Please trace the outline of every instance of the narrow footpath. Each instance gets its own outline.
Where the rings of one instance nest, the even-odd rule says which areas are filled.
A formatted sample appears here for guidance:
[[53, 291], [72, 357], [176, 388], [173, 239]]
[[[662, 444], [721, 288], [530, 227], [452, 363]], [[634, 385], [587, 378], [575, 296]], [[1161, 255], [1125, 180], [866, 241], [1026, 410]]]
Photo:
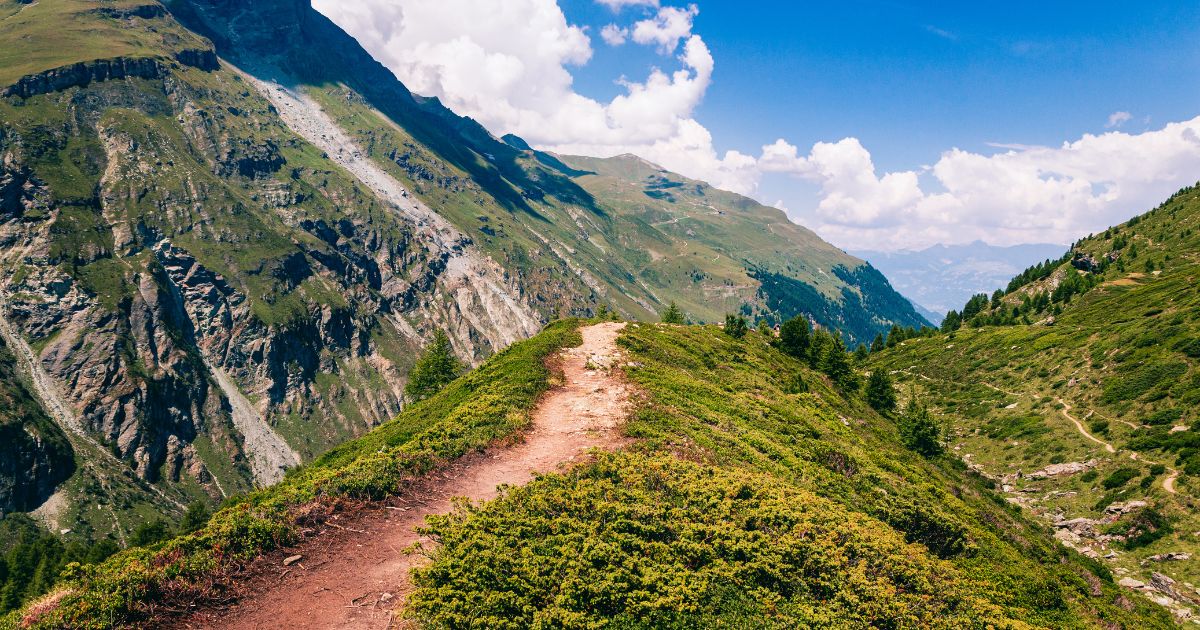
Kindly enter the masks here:
[[[283, 550], [264, 559], [255, 576], [243, 585], [240, 599], [228, 608], [204, 611], [178, 623], [176, 627], [229, 629], [396, 628], [406, 595], [411, 592], [410, 572], [427, 560], [422, 554], [405, 553], [415, 543], [431, 544], [417, 533], [428, 515], [448, 513], [457, 497], [480, 503], [497, 497], [497, 485], [524, 485], [537, 474], [553, 472], [585, 459], [591, 449], [614, 450], [628, 443], [619, 430], [629, 410], [629, 389], [610, 367], [619, 365], [621, 355], [615, 342], [624, 324], [607, 323], [582, 328], [583, 345], [559, 352], [564, 384], [547, 392], [532, 413], [532, 426], [521, 443], [465, 457], [455, 464], [415, 483], [411, 491], [383, 506], [330, 521], [330, 530], [307, 541], [299, 548]], [[303, 557], [285, 567], [282, 558], [298, 555]]]

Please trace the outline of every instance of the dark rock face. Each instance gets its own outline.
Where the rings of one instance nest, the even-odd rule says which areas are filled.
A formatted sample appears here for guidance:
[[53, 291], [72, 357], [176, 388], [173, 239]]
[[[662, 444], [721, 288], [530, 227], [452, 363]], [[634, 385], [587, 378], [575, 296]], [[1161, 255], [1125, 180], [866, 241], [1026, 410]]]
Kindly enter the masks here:
[[[130, 78], [155, 79], [163, 78], [169, 70], [168, 63], [161, 59], [148, 57], [140, 58], [119, 57], [74, 64], [21, 78], [17, 83], [0, 91], [0, 96], [16, 96], [24, 98], [60, 91], [75, 87], [84, 87], [93, 83]], [[179, 63], [209, 71], [220, 68], [215, 51], [209, 50], [186, 50], [177, 54], [176, 59]]]
[[11, 352], [0, 342], [0, 421], [0, 514], [17, 511], [29, 511], [35, 509], [54, 493], [56, 488], [74, 472], [75, 468], [72, 449], [65, 435], [42, 413], [34, 399], [21, 382]]
[[60, 91], [73, 87], [82, 87], [94, 82], [135, 77], [147, 79], [156, 79], [162, 76], [164, 69], [160, 61], [150, 58], [116, 58], [76, 64], [24, 77], [15, 84], [5, 89], [3, 95], [27, 98], [37, 95]]
[[15, 218], [22, 219], [30, 212], [47, 210], [49, 203], [49, 195], [45, 185], [34, 176], [27, 167], [5, 166], [0, 165], [0, 220]]
[[1076, 252], [1073, 257], [1071, 263], [1074, 268], [1078, 270], [1093, 273], [1100, 269], [1100, 263], [1093, 256]]
[[179, 63], [206, 71], [214, 71], [220, 68], [219, 59], [214, 49], [188, 49], [177, 52], [175, 58]]
[[261, 52], [274, 51], [281, 54], [302, 41], [302, 31], [310, 14], [315, 14], [308, 0], [175, 0], [169, 3], [172, 12], [190, 28], [213, 40], [224, 55], [235, 54], [239, 51], [249, 50]]
[[241, 143], [231, 146], [220, 159], [218, 172], [225, 177], [235, 173], [248, 178], [265, 178], [277, 173], [287, 162], [280, 153], [278, 145], [273, 141], [269, 140], [257, 143]]

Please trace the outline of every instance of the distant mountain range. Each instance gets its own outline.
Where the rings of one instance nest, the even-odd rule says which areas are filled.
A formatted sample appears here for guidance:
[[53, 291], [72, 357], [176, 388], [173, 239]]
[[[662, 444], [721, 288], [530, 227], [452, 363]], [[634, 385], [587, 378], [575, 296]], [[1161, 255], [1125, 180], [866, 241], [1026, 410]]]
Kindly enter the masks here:
[[990, 292], [1007, 284], [1009, 279], [1035, 263], [1061, 256], [1068, 246], [1053, 244], [1032, 244], [1003, 247], [988, 245], [980, 240], [966, 245], [937, 245], [918, 251], [885, 252], [864, 250], [849, 252], [855, 256], [867, 260], [887, 277], [895, 289], [912, 301], [920, 313], [932, 321], [939, 321], [948, 310], [961, 308], [971, 295], [982, 292]]

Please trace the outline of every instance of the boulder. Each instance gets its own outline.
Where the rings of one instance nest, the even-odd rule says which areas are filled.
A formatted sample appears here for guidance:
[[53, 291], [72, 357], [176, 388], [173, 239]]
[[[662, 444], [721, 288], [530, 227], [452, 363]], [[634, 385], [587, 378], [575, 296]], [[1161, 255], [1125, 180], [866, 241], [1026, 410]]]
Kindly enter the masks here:
[[1066, 529], [1080, 536], [1093, 537], [1096, 535], [1095, 525], [1097, 521], [1086, 518], [1077, 518], [1060, 521], [1054, 524], [1056, 528], [1062, 529]]
[[1190, 560], [1191, 554], [1187, 552], [1168, 552], [1170, 553], [1156, 554], [1151, 556], [1146, 559], [1146, 561], [1164, 562], [1171, 561], [1185, 561]]
[[1096, 466], [1098, 461], [1094, 459], [1086, 462], [1070, 462], [1058, 464], [1051, 464], [1040, 470], [1028, 474], [1027, 477], [1032, 480], [1038, 480], [1071, 475], [1083, 472]]
[[1129, 513], [1138, 509], [1146, 507], [1148, 503], [1142, 500], [1132, 500], [1134, 501], [1112, 503], [1104, 509], [1105, 514], [1114, 515], [1121, 515]]

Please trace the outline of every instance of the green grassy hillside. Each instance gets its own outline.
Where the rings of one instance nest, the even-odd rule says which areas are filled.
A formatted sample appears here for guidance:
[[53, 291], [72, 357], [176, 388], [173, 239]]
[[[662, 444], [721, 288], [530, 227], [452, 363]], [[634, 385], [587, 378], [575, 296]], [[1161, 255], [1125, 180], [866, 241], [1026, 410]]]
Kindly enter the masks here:
[[[894, 372], [908, 389], [932, 403], [951, 429], [954, 453], [996, 480], [1009, 499], [1050, 522], [1082, 518], [1094, 521], [1059, 534], [1067, 543], [1110, 564], [1119, 575], [1149, 584], [1156, 572], [1179, 582], [1173, 594], [1157, 588], [1150, 596], [1170, 595], [1182, 607], [1195, 608], [1200, 596], [1189, 584], [1200, 582], [1194, 562], [1163, 560], [1164, 554], [1197, 552], [1197, 513], [1200, 471], [1200, 239], [1200, 190], [1189, 187], [1147, 214], [1079, 242], [1065, 258], [1033, 269], [990, 300], [953, 333], [905, 341], [872, 357], [872, 365]], [[1074, 462], [1082, 465], [1044, 477], [1030, 473]], [[1114, 514], [1120, 505], [1133, 505], [1122, 514]]]
[[[627, 377], [643, 391], [626, 432], [639, 442], [627, 452], [602, 457], [565, 475], [548, 475], [493, 502], [433, 520], [430, 532], [445, 545], [420, 574], [410, 613], [428, 627], [739, 627], [749, 625], [865, 627], [1171, 627], [1167, 613], [1144, 601], [1125, 597], [1104, 568], [1056, 544], [1045, 528], [1027, 520], [951, 457], [927, 459], [900, 446], [893, 421], [870, 410], [855, 393], [842, 394], [817, 373], [773, 348], [766, 336], [754, 333], [735, 341], [717, 328], [631, 324], [618, 342], [628, 352]], [[198, 533], [155, 547], [124, 552], [103, 564], [71, 571], [63, 596], [30, 611], [31, 627], [143, 620], [150, 604], [208, 587], [225, 564], [293, 539], [302, 515], [341, 496], [376, 498], [395, 492], [401, 480], [521, 429], [538, 392], [549, 384], [542, 360], [556, 348], [579, 343], [574, 322], [561, 322], [533, 340], [515, 346], [365, 438], [347, 443], [273, 488], [222, 510]]]
[[165, 12], [161, 4], [150, 0], [54, 0], [30, 2], [21, 0], [0, 0], [0, 40], [9, 44], [0, 47], [0, 87], [7, 86], [28, 75], [77, 63], [121, 57], [132, 57], [172, 59], [183, 51], [211, 49], [209, 43], [176, 24], [165, 24], [158, 20]]

